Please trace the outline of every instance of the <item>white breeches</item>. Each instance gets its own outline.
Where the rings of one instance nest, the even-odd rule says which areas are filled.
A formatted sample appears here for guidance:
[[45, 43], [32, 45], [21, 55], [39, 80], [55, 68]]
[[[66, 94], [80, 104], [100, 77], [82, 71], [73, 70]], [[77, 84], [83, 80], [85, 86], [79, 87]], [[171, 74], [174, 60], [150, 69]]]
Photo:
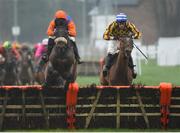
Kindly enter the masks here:
[[76, 41], [75, 38], [76, 37], [69, 36], [69, 39], [73, 41], [74, 43]]
[[117, 50], [117, 43], [119, 43], [119, 41], [110, 41], [108, 45], [107, 53], [110, 54], [114, 55], [115, 54], [119, 52], [119, 50]]

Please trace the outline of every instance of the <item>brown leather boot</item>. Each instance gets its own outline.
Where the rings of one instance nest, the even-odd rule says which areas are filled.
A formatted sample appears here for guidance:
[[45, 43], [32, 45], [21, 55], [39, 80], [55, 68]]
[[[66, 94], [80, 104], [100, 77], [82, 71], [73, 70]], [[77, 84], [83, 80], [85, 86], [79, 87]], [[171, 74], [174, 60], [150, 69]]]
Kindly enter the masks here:
[[78, 64], [81, 64], [85, 62], [81, 61], [78, 50], [77, 46], [75, 42], [71, 40], [71, 44], [72, 43], [75, 56], [75, 58]]
[[115, 57], [111, 54], [109, 54], [106, 56], [105, 63], [105, 64], [103, 68], [103, 77], [106, 77], [108, 75], [108, 71], [109, 71], [112, 65], [113, 57]]

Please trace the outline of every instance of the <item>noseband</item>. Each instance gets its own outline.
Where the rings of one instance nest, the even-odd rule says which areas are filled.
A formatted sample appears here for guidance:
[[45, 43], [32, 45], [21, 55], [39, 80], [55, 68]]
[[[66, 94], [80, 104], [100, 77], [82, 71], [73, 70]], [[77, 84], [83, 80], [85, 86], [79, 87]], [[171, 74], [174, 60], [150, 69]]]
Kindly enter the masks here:
[[55, 45], [60, 48], [65, 49], [68, 47], [68, 40], [64, 37], [59, 37], [55, 39]]

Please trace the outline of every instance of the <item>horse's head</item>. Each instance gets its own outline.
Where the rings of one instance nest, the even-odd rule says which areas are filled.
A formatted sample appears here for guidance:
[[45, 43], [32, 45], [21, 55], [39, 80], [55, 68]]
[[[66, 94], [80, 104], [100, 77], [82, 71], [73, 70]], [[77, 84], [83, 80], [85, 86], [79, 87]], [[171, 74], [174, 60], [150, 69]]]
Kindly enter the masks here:
[[31, 59], [32, 61], [32, 55], [30, 51], [30, 48], [27, 46], [26, 45], [22, 46], [22, 48], [20, 49], [21, 61], [21, 65], [28, 67], [29, 67], [29, 63]]
[[123, 37], [118, 39], [119, 41], [119, 43], [117, 47], [119, 51], [120, 49], [120, 52], [123, 52], [126, 58], [127, 56], [127, 59], [130, 55], [132, 51], [133, 47], [133, 45], [132, 38], [127, 37]]
[[7, 49], [6, 48], [5, 53], [6, 64], [11, 64], [15, 62], [16, 58], [14, 54], [13, 53], [12, 49]]
[[68, 29], [67, 31], [66, 27], [59, 26], [61, 27], [57, 27], [54, 33], [54, 34], [56, 38], [61, 37], [65, 37], [67, 40], [68, 36]]
[[57, 27], [54, 34], [55, 34], [56, 39], [55, 40], [55, 44], [59, 44], [57, 45], [62, 48], [62, 47], [66, 47], [67, 45], [65, 44], [68, 44], [69, 34], [68, 33], [68, 29], [67, 31], [66, 27], [60, 26], [61, 27]]

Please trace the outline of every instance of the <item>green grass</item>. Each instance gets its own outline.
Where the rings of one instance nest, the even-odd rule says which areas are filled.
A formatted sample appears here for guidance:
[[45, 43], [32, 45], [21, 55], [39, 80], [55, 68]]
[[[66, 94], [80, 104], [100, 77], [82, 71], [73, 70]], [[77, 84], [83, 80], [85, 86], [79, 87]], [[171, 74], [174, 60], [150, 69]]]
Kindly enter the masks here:
[[99, 82], [99, 77], [97, 76], [78, 76], [77, 79], [78, 84], [81, 86], [83, 86], [95, 83], [95, 84], [99, 85], [97, 84], [101, 84]]
[[142, 75], [138, 76], [136, 80], [134, 80], [134, 83], [141, 83], [147, 85], [159, 85], [160, 82], [170, 82], [175, 85], [180, 85], [180, 66], [156, 66], [158, 65], [154, 62], [156, 61], [151, 61], [147, 64], [146, 65], [143, 61], [142, 64]]
[[[142, 60], [142, 75], [138, 75], [136, 79], [132, 82], [136, 84], [151, 85], [159, 85], [161, 81], [162, 82], [170, 82], [174, 85], [180, 85], [180, 66], [158, 66], [154, 60], [150, 60], [147, 65]], [[98, 75], [96, 76], [78, 76], [77, 81], [81, 87], [85, 85], [94, 83], [96, 84], [100, 84], [99, 81], [99, 77]]]

